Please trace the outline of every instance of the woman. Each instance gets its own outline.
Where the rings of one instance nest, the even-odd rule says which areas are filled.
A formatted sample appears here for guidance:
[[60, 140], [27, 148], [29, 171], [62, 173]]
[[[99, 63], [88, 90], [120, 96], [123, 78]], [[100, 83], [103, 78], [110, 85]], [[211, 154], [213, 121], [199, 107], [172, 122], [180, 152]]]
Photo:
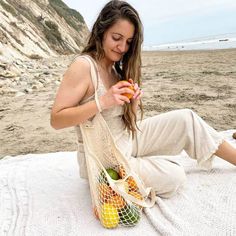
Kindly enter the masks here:
[[[82, 56], [77, 57], [71, 64], [66, 72], [59, 88], [51, 114], [51, 126], [58, 129], [75, 126], [77, 131], [79, 148], [78, 157], [81, 177], [87, 177], [82, 138], [79, 125], [89, 119], [93, 118], [97, 113], [101, 112], [111, 131], [117, 145], [130, 162], [137, 173], [147, 186], [153, 187], [158, 195], [166, 198], [172, 196], [185, 181], [185, 174], [183, 168], [174, 161], [176, 155], [185, 150], [191, 158], [196, 159], [199, 165], [210, 169], [214, 154], [235, 165], [236, 161], [236, 149], [224, 140], [219, 134], [192, 111], [188, 109], [178, 110], [148, 118], [137, 123], [137, 110], [140, 108], [142, 114], [142, 105], [141, 101], [142, 93], [140, 88], [141, 82], [141, 46], [143, 39], [142, 25], [137, 11], [126, 2], [114, 0], [107, 3], [99, 15], [92, 29], [87, 45], [82, 52]], [[99, 100], [95, 102], [94, 95], [95, 89], [91, 80], [89, 59], [95, 63], [99, 77], [97, 89]], [[128, 100], [127, 94], [133, 97]], [[134, 91], [130, 87], [133, 83]]]

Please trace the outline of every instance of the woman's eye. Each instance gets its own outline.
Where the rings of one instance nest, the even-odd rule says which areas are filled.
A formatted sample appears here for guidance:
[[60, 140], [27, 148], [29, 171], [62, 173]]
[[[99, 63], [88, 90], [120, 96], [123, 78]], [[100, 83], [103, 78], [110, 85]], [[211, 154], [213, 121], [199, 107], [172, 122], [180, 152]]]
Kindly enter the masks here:
[[120, 40], [120, 38], [114, 37], [113, 36], [113, 40], [118, 41]]

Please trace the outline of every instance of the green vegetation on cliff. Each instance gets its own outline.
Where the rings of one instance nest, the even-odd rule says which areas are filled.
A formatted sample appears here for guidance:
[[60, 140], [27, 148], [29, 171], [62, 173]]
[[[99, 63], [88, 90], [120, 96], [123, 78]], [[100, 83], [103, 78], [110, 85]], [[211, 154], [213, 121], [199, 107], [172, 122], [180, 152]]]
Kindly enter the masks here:
[[[49, 0], [49, 3], [50, 5], [58, 14], [59, 15], [64, 18], [67, 23], [76, 30], [79, 31], [81, 30], [81, 24], [85, 24], [85, 22], [83, 18], [80, 13], [75, 10], [70, 8], [61, 0]], [[79, 21], [80, 24], [76, 23], [75, 19]]]

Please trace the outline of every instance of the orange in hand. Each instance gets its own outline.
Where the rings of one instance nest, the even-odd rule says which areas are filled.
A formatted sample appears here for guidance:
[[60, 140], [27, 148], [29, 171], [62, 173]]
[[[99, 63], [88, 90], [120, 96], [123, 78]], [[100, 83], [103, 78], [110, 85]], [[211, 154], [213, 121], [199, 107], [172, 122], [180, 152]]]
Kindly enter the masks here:
[[[126, 98], [131, 99], [133, 96], [133, 94], [128, 93], [124, 93], [121, 95], [128, 97]], [[132, 85], [128, 87], [126, 87], [134, 91], [135, 92], [134, 86]], [[127, 80], [122, 80], [125, 81]]]

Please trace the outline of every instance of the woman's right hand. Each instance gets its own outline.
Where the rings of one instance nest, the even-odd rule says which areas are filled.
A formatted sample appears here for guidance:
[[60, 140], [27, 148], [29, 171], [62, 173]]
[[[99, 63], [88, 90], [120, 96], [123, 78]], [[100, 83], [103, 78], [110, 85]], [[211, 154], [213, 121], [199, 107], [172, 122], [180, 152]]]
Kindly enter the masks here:
[[121, 94], [128, 93], [134, 95], [134, 91], [128, 88], [128, 87], [132, 86], [130, 85], [132, 84], [127, 81], [123, 80], [121, 81], [120, 81], [114, 85], [103, 95], [99, 98], [99, 101], [101, 106], [103, 110], [106, 109], [108, 109], [114, 106], [123, 105], [124, 105], [125, 102], [130, 103], [130, 102], [129, 98]]

